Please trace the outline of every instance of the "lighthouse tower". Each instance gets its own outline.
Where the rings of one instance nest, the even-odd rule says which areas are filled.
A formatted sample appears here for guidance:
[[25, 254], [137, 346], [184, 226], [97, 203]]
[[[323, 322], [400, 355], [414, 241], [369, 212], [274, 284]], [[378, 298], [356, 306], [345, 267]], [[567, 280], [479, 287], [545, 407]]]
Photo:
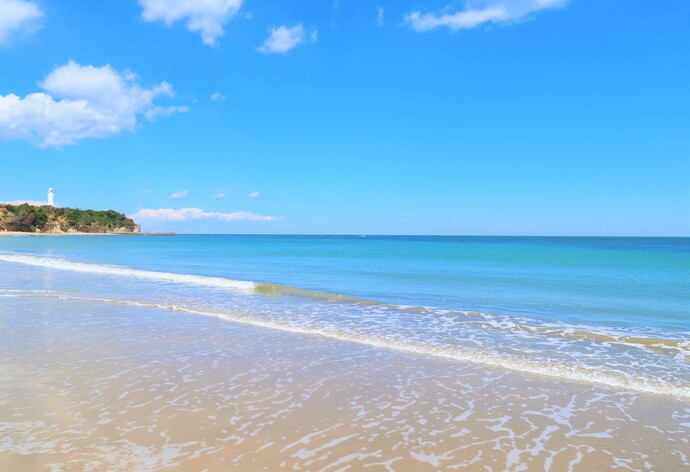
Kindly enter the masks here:
[[52, 188], [49, 188], [48, 191], [47, 197], [47, 201], [49, 206], [54, 206], [54, 192]]

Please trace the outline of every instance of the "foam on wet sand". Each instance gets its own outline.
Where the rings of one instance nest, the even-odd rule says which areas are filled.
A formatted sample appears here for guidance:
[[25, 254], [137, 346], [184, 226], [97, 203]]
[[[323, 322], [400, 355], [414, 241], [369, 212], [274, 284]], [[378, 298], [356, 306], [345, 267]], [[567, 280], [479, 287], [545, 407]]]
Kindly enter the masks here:
[[414, 470], [461, 469], [472, 470], [600, 470], [610, 468], [679, 470], [689, 467], [690, 404], [676, 398], [607, 388], [587, 383], [568, 382], [469, 363], [417, 356], [319, 337], [276, 331], [222, 320], [138, 307], [84, 302], [66, 299], [6, 296], [0, 305], [0, 320], [5, 334], [0, 338], [0, 357], [5, 360], [0, 371], [0, 466], [4, 470], [176, 470]]

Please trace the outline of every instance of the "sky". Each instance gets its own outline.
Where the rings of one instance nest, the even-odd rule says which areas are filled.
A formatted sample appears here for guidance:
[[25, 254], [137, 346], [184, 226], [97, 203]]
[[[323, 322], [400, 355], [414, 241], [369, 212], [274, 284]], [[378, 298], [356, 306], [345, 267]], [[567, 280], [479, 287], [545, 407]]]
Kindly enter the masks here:
[[45, 201], [48, 187], [53, 187], [58, 206], [117, 210], [134, 217], [145, 230], [187, 233], [690, 236], [690, 1], [653, 2], [633, 0], [294, 0], [283, 2], [260, 0], [123, 0], [103, 2], [28, 0], [0, 0], [0, 201]]

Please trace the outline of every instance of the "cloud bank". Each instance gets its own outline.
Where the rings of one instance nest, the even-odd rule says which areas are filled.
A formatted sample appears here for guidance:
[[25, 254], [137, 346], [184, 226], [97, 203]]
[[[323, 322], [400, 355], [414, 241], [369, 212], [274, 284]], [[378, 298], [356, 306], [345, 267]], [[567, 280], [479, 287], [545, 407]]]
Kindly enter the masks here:
[[228, 213], [218, 212], [207, 212], [198, 208], [184, 208], [177, 210], [169, 208], [162, 208], [158, 209], [143, 209], [132, 215], [130, 217], [136, 220], [176, 221], [186, 221], [204, 219], [213, 219], [225, 221], [261, 221], [265, 222], [282, 221], [284, 217], [258, 215], [254, 213], [241, 211]]
[[24, 0], [0, 0], [0, 44], [6, 42], [12, 34], [26, 29], [36, 25], [37, 20], [43, 17], [43, 12], [35, 3]]
[[463, 10], [455, 11], [449, 7], [440, 12], [423, 13], [415, 10], [405, 17], [404, 23], [416, 32], [424, 32], [443, 27], [453, 30], [470, 29], [486, 23], [509, 23], [527, 19], [530, 15], [543, 10], [564, 6], [569, 0], [468, 0]]
[[184, 22], [187, 29], [192, 32], [198, 32], [201, 36], [203, 43], [210, 46], [216, 46], [220, 37], [224, 35], [224, 25], [237, 14], [244, 0], [138, 0], [143, 9], [142, 14], [143, 20], [149, 22], [161, 21], [169, 26], [178, 21]]
[[318, 33], [315, 28], [308, 36], [302, 24], [299, 24], [293, 27], [281, 26], [272, 28], [268, 38], [264, 42], [261, 46], [257, 47], [257, 51], [266, 54], [273, 54], [275, 53], [284, 54], [298, 45], [310, 42], [316, 42], [318, 38]]
[[161, 96], [173, 97], [173, 88], [169, 83], [163, 82], [148, 89], [139, 85], [137, 76], [130, 71], [118, 72], [109, 65], [100, 67], [86, 66], [71, 61], [64, 65], [56, 68], [39, 85], [45, 92], [32, 93], [22, 98], [14, 94], [0, 96], [0, 139], [11, 140], [25, 140], [44, 148], [58, 148], [75, 144], [83, 138], [101, 138], [136, 129], [139, 116], [150, 118], [188, 111], [188, 107], [160, 107], [154, 105], [154, 99]]

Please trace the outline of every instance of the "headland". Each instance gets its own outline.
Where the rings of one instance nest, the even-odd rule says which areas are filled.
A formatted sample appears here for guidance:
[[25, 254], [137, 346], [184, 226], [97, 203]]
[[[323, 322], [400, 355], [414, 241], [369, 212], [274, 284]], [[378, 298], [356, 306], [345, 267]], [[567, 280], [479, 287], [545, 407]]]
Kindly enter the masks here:
[[51, 205], [35, 205], [24, 203], [17, 205], [0, 203], [0, 235], [14, 236], [33, 235], [68, 235], [72, 236], [95, 235], [126, 235], [149, 236], [171, 236], [177, 234], [170, 232], [160, 232], [142, 233], [140, 225], [124, 214], [113, 210], [84, 210], [77, 208], [55, 207]]

